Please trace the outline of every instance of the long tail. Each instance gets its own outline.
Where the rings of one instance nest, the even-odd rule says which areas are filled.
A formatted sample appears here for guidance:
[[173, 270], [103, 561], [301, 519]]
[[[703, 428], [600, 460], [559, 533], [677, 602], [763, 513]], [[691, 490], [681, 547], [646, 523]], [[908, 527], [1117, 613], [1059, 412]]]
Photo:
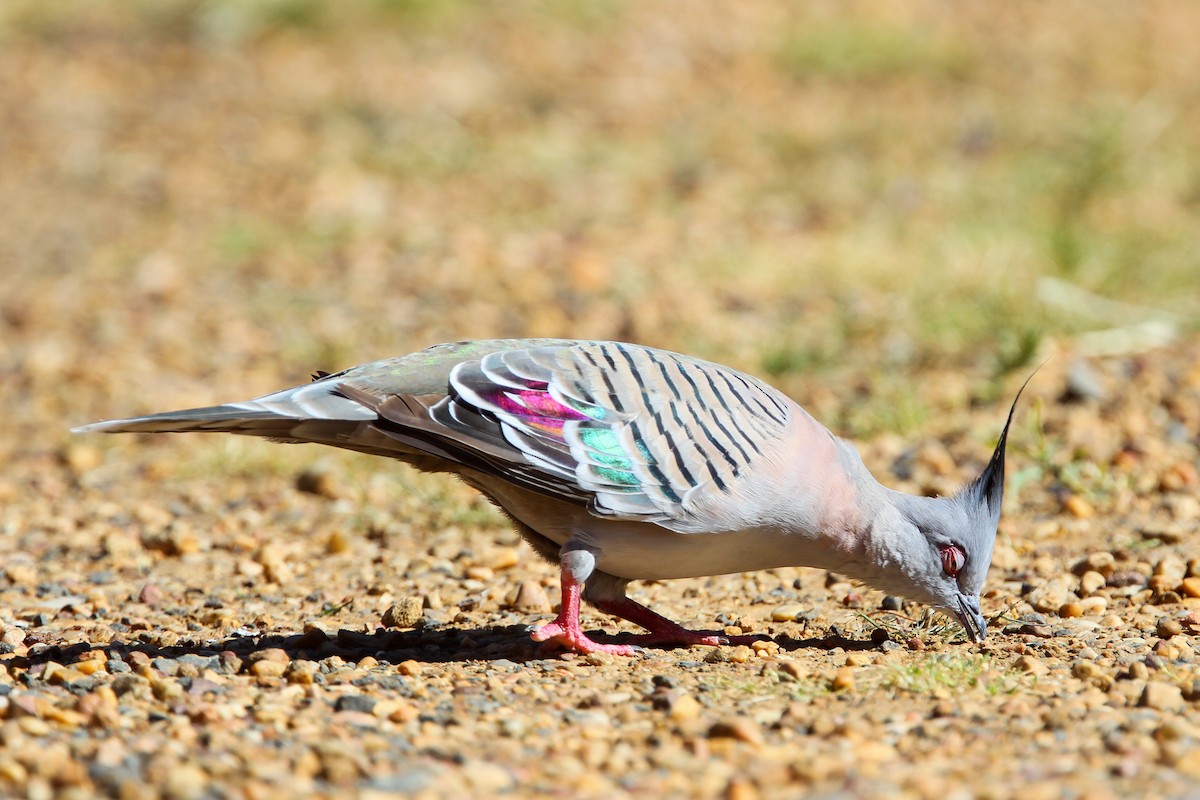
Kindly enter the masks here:
[[282, 442], [318, 443], [408, 460], [415, 454], [401, 443], [376, 431], [371, 424], [379, 418], [376, 412], [340, 392], [336, 375], [305, 385], [281, 391], [253, 400], [222, 405], [165, 412], [130, 418], [104, 421], [73, 428], [74, 433], [103, 432], [107, 433], [220, 432], [263, 437]]

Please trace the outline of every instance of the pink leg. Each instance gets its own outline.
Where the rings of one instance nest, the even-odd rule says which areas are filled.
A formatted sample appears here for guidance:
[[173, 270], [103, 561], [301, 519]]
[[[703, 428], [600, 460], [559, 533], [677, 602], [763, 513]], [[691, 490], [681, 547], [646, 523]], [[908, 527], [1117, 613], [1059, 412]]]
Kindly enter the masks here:
[[749, 644], [761, 638], [753, 635], [729, 637], [718, 634], [691, 630], [685, 628], [627, 597], [616, 600], [606, 600], [594, 601], [597, 607], [608, 613], [634, 623], [646, 629], [650, 633], [634, 637], [635, 641], [641, 645], [673, 645], [680, 646], [703, 645], [718, 646], [728, 644]]
[[554, 621], [536, 628], [532, 633], [533, 640], [539, 642], [556, 641], [567, 649], [581, 653], [601, 652], [625, 656], [636, 654], [641, 649], [636, 646], [597, 643], [588, 637], [581, 628], [579, 616], [581, 592], [581, 586], [567, 568], [562, 568], [561, 573], [561, 583], [562, 599], [559, 615]]

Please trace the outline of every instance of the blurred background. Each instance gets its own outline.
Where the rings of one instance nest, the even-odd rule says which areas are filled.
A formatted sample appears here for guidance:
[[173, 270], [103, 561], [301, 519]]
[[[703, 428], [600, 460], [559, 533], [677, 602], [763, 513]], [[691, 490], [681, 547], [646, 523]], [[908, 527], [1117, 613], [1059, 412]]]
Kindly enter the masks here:
[[809, 2], [457, 2], [453, 0], [96, 0], [83, 5], [7, 0], [0, 7], [0, 386], [12, 455], [66, 440], [65, 427], [94, 419], [255, 396], [327, 371], [453, 339], [520, 336], [615, 337], [683, 351], [748, 370], [779, 384], [840, 433], [863, 437], [938, 428], [943, 414], [997, 398], [1047, 354], [1133, 350], [1194, 331], [1199, 314], [1200, 7], [1188, 2]]
[[[719, 796], [850, 795], [967, 796], [1090, 797], [1195, 795], [1198, 755], [1196, 642], [1200, 527], [1200, 3], [1189, 0], [687, 2], [683, 0], [0, 0], [0, 795], [84, 797], [201, 797], [303, 797], [313, 786], [428, 787], [422, 797], [495, 796], [504, 785], [566, 796]], [[558, 580], [480, 496], [458, 483], [362, 455], [227, 436], [70, 436], [67, 428], [95, 420], [251, 398], [330, 371], [449, 340], [527, 336], [613, 338], [673, 349], [747, 370], [781, 387], [836, 433], [852, 437], [879, 480], [910, 493], [951, 493], [986, 463], [1016, 388], [1042, 362], [1013, 419], [1005, 508], [983, 604], [1000, 634], [987, 650], [957, 646], [958, 627], [856, 588], [834, 576], [791, 569], [634, 587], [639, 601], [697, 628], [731, 625], [815, 638], [787, 645], [785, 668], [674, 651], [593, 670], [535, 656], [522, 627], [548, 617]], [[320, 687], [266, 689], [247, 668], [185, 689], [157, 656], [257, 647], [289, 641], [290, 654], [350, 690], [376, 654], [378, 737]], [[151, 699], [98, 673], [85, 696], [71, 653], [109, 643], [155, 681]], [[392, 634], [371, 635], [401, 600], [424, 610], [397, 667]], [[877, 642], [884, 624], [896, 659], [852, 668], [846, 639]], [[675, 708], [703, 716], [675, 728]]]

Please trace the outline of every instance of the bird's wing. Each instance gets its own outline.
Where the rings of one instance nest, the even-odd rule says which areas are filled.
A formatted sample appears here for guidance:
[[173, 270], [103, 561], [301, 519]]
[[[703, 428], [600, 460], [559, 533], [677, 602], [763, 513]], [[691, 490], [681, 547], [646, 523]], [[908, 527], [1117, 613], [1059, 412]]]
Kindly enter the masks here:
[[772, 388], [734, 370], [667, 352], [627, 344], [579, 342], [568, 345], [504, 350], [461, 362], [450, 372], [448, 394], [441, 398], [372, 397], [354, 387], [344, 387], [350, 398], [374, 408], [381, 418], [381, 429], [412, 446], [426, 440], [440, 448], [439, 455], [505, 477], [532, 488], [587, 505], [596, 515], [655, 522], [684, 521], [708, 494], [726, 492], [780, 436], [790, 418], [789, 403]]

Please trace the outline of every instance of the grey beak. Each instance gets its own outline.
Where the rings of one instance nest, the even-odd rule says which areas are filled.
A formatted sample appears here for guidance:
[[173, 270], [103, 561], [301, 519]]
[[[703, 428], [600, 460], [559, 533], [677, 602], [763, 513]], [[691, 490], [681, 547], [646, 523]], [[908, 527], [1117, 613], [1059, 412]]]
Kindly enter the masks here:
[[987, 632], [987, 622], [983, 615], [977, 598], [959, 597], [958, 608], [955, 613], [958, 620], [964, 628], [972, 642], [980, 643], [985, 640]]

